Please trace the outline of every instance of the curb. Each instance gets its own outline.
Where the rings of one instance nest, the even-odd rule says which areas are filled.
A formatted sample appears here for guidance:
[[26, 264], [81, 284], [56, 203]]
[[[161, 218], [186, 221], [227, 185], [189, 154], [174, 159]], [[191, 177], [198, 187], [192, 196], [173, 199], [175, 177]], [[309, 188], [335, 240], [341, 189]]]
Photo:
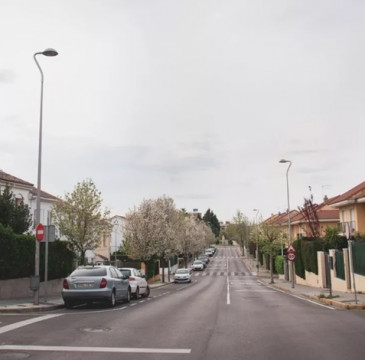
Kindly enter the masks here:
[[26, 305], [22, 304], [20, 305], [13, 305], [2, 307], [0, 309], [0, 314], [9, 313], [26, 313], [43, 312], [55, 310], [64, 308], [64, 304], [41, 305], [30, 305], [29, 307]]
[[321, 302], [327, 305], [330, 305], [335, 306], [339, 308], [347, 310], [364, 311], [365, 309], [365, 305], [357, 304], [349, 304], [331, 299], [326, 298], [322, 298], [318, 296], [311, 296], [310, 298]]
[[[313, 300], [318, 301], [327, 305], [335, 306], [336, 307], [347, 310], [364, 311], [365, 309], [365, 304], [349, 304], [331, 299], [325, 298], [315, 295], [309, 295], [301, 294]], [[275, 287], [285, 292], [292, 293], [290, 290], [274, 283], [275, 284], [270, 284], [270, 286]]]

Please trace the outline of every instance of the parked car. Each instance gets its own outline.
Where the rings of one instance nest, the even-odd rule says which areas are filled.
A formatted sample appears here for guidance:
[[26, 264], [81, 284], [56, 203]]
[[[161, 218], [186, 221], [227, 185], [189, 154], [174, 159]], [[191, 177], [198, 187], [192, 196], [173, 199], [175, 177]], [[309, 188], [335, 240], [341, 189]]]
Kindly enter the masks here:
[[195, 260], [192, 265], [192, 270], [196, 271], [200, 271], [204, 270], [205, 267], [203, 262], [200, 260]]
[[198, 260], [202, 261], [204, 265], [204, 267], [208, 267], [207, 266], [210, 260], [209, 259], [208, 255], [202, 254], [203, 255], [199, 255], [197, 259]]
[[191, 283], [191, 272], [189, 269], [185, 268], [179, 268], [181, 269], [177, 269], [174, 276], [174, 283], [185, 283], [183, 282]]
[[141, 274], [140, 270], [139, 270], [135, 268], [118, 268], [119, 271], [126, 276], [128, 276], [131, 288], [131, 293], [133, 298], [137, 300], [140, 295], [143, 297], [148, 297], [150, 294], [150, 289], [144, 275]]
[[211, 257], [212, 256], [214, 255], [214, 250], [210, 248], [205, 250], [205, 254]]
[[71, 308], [77, 304], [99, 302], [106, 302], [110, 307], [114, 307], [118, 301], [125, 300], [123, 301], [129, 302], [131, 297], [131, 287], [128, 278], [121, 273], [118, 269], [112, 266], [96, 265], [98, 266], [80, 266], [75, 270], [66, 278], [63, 281], [62, 297], [64, 301], [66, 308]]
[[210, 249], [212, 249], [214, 254], [216, 253], [217, 249], [216, 245], [212, 244], [210, 245]]

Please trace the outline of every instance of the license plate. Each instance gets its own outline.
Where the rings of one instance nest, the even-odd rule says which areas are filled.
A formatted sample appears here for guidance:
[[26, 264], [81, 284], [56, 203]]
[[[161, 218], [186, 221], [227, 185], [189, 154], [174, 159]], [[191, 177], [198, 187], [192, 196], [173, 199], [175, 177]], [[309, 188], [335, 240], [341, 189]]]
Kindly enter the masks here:
[[94, 285], [91, 283], [79, 283], [78, 285], [77, 283], [77, 288], [90, 288]]

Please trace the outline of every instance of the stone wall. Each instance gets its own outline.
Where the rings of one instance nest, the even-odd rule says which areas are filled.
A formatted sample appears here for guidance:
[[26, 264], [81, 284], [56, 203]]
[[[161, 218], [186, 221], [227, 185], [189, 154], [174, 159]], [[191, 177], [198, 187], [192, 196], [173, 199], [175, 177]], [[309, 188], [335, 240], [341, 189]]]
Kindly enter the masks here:
[[[29, 298], [33, 297], [34, 293], [30, 288], [30, 278], [19, 278], [21, 279], [0, 280], [0, 299], [23, 298]], [[47, 281], [47, 285], [46, 289], [44, 281], [40, 283], [40, 290], [39, 295], [44, 296], [46, 295], [45, 291], [47, 291], [47, 296], [61, 296], [62, 287], [63, 279], [58, 279], [54, 280]]]

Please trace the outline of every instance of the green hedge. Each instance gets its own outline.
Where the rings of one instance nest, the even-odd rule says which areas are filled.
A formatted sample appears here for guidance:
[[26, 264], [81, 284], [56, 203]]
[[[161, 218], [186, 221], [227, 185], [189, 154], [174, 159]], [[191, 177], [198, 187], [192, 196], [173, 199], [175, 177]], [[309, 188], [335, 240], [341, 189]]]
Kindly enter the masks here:
[[317, 252], [325, 250], [325, 245], [321, 239], [304, 238], [294, 241], [293, 245], [296, 251], [295, 270], [297, 275], [305, 279], [305, 270], [313, 273], [318, 274]]
[[284, 274], [284, 256], [278, 255], [275, 258], [275, 270], [277, 274]]
[[[35, 269], [35, 237], [30, 235], [19, 235], [15, 234], [10, 227], [5, 227], [0, 224], [0, 279], [3, 280], [27, 277], [34, 275]], [[48, 279], [50, 280], [65, 277], [72, 271], [73, 267], [74, 255], [72, 251], [67, 248], [67, 243], [62, 241], [57, 241], [49, 243], [48, 258]], [[44, 280], [45, 247], [45, 243], [40, 243], [40, 280]]]

